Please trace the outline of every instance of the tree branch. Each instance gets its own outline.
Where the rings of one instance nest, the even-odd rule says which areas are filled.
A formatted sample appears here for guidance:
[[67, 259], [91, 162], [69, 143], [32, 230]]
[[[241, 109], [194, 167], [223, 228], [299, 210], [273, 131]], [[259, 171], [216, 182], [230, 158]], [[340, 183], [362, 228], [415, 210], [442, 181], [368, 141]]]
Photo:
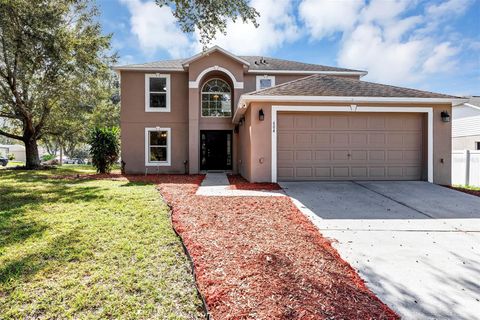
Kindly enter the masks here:
[[24, 137], [20, 136], [6, 132], [1, 129], [0, 130], [0, 135], [1, 135], [5, 136], [9, 138], [23, 141], [23, 138]]
[[11, 119], [15, 119], [22, 120], [18, 118], [19, 117], [13, 114], [4, 113], [0, 113], [0, 117], [2, 117]]

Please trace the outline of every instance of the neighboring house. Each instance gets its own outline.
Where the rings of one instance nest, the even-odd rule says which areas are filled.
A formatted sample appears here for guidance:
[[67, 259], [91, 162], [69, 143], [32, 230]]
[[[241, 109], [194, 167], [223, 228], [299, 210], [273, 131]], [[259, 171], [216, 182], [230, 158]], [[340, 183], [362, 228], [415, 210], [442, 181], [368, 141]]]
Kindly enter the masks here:
[[127, 173], [197, 173], [208, 170], [233, 170], [253, 182], [299, 180], [424, 180], [440, 184], [451, 184], [451, 122], [442, 121], [442, 114], [451, 114], [452, 105], [464, 102], [459, 97], [360, 81], [367, 72], [256, 56], [237, 56], [217, 46], [190, 58], [115, 67], [121, 78], [121, 119], [122, 159]]
[[454, 107], [452, 117], [452, 146], [453, 150], [480, 150], [480, 97], [472, 97], [465, 103]]
[[7, 155], [9, 155], [13, 154], [14, 158], [14, 161], [26, 162], [26, 158], [25, 147], [21, 145], [17, 144], [14, 145], [0, 145], [0, 148], [5, 149], [7, 149]]
[[8, 148], [1, 145], [0, 146], [0, 156], [5, 157], [7, 157], [9, 149]]

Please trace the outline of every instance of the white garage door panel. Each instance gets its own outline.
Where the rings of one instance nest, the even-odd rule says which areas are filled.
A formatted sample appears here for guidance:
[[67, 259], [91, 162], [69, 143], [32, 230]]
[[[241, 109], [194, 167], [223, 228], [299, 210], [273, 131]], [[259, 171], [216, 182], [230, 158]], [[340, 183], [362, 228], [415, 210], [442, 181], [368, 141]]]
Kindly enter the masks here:
[[279, 113], [278, 118], [277, 151], [277, 172], [279, 180], [400, 180], [420, 180], [422, 176], [423, 152], [423, 115], [413, 113], [371, 113], [342, 114], [315, 112], [309, 113]]

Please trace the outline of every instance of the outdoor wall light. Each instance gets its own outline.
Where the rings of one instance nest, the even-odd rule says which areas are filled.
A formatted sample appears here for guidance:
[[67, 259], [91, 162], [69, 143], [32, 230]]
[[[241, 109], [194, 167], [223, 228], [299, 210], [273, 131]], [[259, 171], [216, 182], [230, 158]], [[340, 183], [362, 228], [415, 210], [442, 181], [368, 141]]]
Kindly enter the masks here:
[[263, 109], [260, 109], [259, 112], [259, 119], [260, 121], [264, 121], [265, 117], [265, 115]]
[[450, 122], [450, 116], [448, 112], [449, 111], [442, 111], [441, 113], [441, 117], [443, 122]]

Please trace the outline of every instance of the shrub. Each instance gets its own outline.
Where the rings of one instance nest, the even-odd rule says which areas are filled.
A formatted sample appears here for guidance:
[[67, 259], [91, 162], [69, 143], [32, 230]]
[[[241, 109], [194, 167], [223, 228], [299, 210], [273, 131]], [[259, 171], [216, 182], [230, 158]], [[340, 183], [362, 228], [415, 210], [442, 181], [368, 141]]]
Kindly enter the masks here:
[[55, 155], [49, 154], [44, 154], [41, 158], [43, 162], [49, 161], [55, 158]]
[[120, 148], [119, 143], [119, 129], [115, 127], [111, 128], [97, 128], [93, 129], [91, 134], [89, 143], [91, 147], [90, 150], [90, 154], [92, 158], [92, 163], [96, 168], [98, 173], [110, 173], [113, 166], [119, 158], [119, 152]]
[[15, 155], [12, 153], [7, 155], [8, 159], [8, 160], [12, 161], [15, 160]]

